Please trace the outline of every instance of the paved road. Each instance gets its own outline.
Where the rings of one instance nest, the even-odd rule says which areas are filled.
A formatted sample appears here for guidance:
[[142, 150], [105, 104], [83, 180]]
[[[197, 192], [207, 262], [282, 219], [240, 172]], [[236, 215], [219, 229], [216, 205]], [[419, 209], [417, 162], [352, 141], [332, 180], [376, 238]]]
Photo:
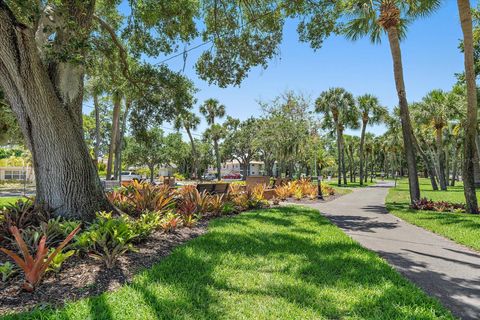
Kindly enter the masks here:
[[402, 274], [422, 288], [431, 295], [436, 297], [460, 319], [480, 319], [480, 253], [471, 250], [416, 226], [409, 224], [387, 212], [384, 202], [388, 189], [392, 185], [386, 182], [376, 186], [362, 189], [357, 189], [352, 193], [330, 202], [309, 205], [319, 210], [349, 235], [365, 247], [374, 251], [384, 258]]

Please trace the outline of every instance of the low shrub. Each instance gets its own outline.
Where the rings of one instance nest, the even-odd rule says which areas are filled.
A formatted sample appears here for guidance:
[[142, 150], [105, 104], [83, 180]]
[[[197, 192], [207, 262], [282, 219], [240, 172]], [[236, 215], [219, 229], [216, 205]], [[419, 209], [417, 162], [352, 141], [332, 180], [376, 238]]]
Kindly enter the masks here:
[[179, 216], [171, 212], [168, 212], [162, 220], [160, 225], [163, 231], [167, 233], [173, 232], [174, 231], [179, 227], [182, 220]]
[[97, 219], [89, 226], [87, 230], [80, 234], [77, 238], [76, 245], [79, 249], [87, 252], [90, 257], [103, 261], [107, 268], [113, 268], [118, 258], [127, 251], [134, 249], [133, 240], [139, 235], [135, 225], [129, 217], [125, 215], [113, 218], [111, 213], [101, 212], [97, 214]]
[[42, 211], [35, 209], [32, 199], [27, 199], [23, 200], [19, 200], [14, 203], [6, 205], [2, 208], [0, 208], [0, 237], [8, 237], [10, 234], [10, 227], [15, 226], [19, 229], [24, 229], [30, 226], [38, 226], [41, 222], [48, 221], [49, 216], [47, 212]]
[[224, 205], [224, 195], [222, 194], [217, 194], [219, 195], [215, 195], [211, 196], [210, 203], [210, 211], [214, 216], [218, 216], [222, 214], [222, 212]]
[[409, 207], [416, 210], [421, 210], [441, 212], [456, 212], [461, 213], [466, 211], [465, 205], [460, 203], [455, 203], [444, 201], [438, 201], [428, 200], [427, 198], [423, 198], [416, 201]]
[[229, 215], [235, 213], [236, 211], [234, 204], [229, 202], [225, 202], [227, 203], [224, 203], [222, 208], [221, 211], [222, 215]]
[[16, 271], [13, 264], [7, 261], [7, 262], [4, 263], [0, 265], [0, 271], [2, 282], [6, 282]]

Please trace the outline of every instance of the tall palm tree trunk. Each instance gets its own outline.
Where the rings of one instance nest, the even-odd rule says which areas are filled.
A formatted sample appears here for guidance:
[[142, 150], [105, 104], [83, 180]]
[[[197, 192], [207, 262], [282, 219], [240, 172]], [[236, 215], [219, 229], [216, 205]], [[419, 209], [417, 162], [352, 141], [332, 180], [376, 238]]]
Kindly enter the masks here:
[[458, 162], [458, 146], [459, 148], [458, 144], [454, 144], [454, 147], [452, 159], [452, 177], [450, 182], [450, 186], [453, 187], [455, 186], [456, 178], [457, 174]]
[[431, 184], [433, 190], [438, 190], [438, 185], [436, 179], [436, 172], [434, 164], [433, 164], [428, 156], [421, 148], [416, 138], [415, 141], [415, 146], [423, 161], [427, 170], [428, 174]]
[[337, 124], [337, 145], [338, 161], [337, 159], [338, 165], [338, 185], [339, 187], [342, 183], [342, 154], [341, 141], [340, 143], [341, 137], [341, 131]]
[[407, 162], [410, 194], [410, 199], [412, 203], [420, 199], [420, 191], [416, 163], [416, 156], [414, 148], [414, 137], [411, 123], [406, 95], [403, 72], [402, 59], [397, 26], [392, 26], [387, 29], [388, 37], [393, 61], [395, 82], [399, 100], [400, 114], [404, 144], [405, 154]]
[[346, 172], [345, 153], [345, 149], [343, 135], [343, 131], [340, 131], [340, 142], [341, 160], [342, 172], [344, 185], [348, 185]]
[[364, 151], [365, 135], [367, 123], [366, 121], [363, 121], [362, 126], [360, 142], [359, 155], [359, 169], [360, 183], [361, 187], [363, 185], [364, 175], [364, 157], [365, 159]]
[[119, 130], [120, 109], [121, 107], [121, 96], [117, 93], [115, 93], [113, 99], [114, 108], [113, 109], [112, 128], [111, 133], [109, 151], [106, 172], [106, 180], [111, 179], [112, 173], [113, 163], [113, 159], [115, 154], [116, 148], [117, 137]]
[[194, 165], [192, 169], [192, 172], [196, 179], [200, 178], [199, 177], [198, 167], [198, 158], [195, 143], [192, 135], [189, 126], [185, 126], [185, 129], [187, 133], [191, 144], [193, 160], [194, 160], [193, 163]]
[[214, 147], [216, 159], [217, 175], [217, 180], [220, 181], [221, 179], [221, 163], [220, 159], [219, 148], [218, 141], [216, 140], [214, 140]]
[[365, 156], [364, 171], [364, 183], [367, 183], [368, 175], [368, 169], [367, 171], [369, 160], [372, 161], [369, 158], [369, 153], [367, 152], [365, 152]]
[[445, 154], [443, 148], [442, 134], [442, 130], [437, 128], [436, 133], [436, 140], [437, 154], [437, 158], [439, 171], [438, 173], [440, 186], [441, 190], [447, 190], [446, 180], [445, 173]]
[[477, 114], [477, 96], [474, 65], [472, 20], [470, 2], [469, 0], [457, 0], [458, 7], [461, 24], [464, 40], [465, 77], [467, 85], [467, 111], [465, 128], [464, 149], [463, 179], [464, 183], [464, 192], [466, 200], [466, 206], [467, 212], [478, 214], [478, 205], [476, 196], [474, 174], [474, 163], [476, 148]]
[[95, 119], [95, 135], [94, 156], [94, 162], [98, 169], [98, 160], [100, 151], [100, 113], [98, 99], [98, 95], [94, 93], [93, 98], [94, 107]]

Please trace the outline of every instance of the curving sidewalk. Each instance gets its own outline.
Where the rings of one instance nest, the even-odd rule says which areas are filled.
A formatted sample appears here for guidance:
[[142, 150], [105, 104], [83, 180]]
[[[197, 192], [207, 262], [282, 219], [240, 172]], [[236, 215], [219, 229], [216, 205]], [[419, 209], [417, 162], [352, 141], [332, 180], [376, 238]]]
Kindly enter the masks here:
[[385, 206], [385, 198], [389, 188], [392, 184], [385, 182], [372, 187], [357, 189], [353, 192], [330, 202], [307, 205], [319, 210], [346, 233], [365, 247], [376, 252], [385, 259], [402, 274], [422, 288], [429, 294], [438, 298], [454, 315], [463, 319], [480, 319], [480, 253], [474, 251], [445, 238], [410, 224], [388, 213]]

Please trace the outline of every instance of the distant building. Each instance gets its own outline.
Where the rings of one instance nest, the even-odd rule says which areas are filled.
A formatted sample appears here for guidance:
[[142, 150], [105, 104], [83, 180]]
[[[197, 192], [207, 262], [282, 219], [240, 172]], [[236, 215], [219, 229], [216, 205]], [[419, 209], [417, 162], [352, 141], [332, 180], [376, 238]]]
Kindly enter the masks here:
[[[236, 160], [232, 161], [227, 161], [221, 165], [221, 175], [234, 174], [239, 174], [237, 173], [244, 174], [243, 168], [245, 167]], [[253, 160], [250, 163], [247, 173], [248, 176], [259, 175], [266, 175], [265, 165], [263, 161], [258, 161]], [[216, 166], [209, 165], [208, 169], [208, 173], [216, 174], [217, 171]], [[273, 172], [275, 172], [275, 164]]]
[[35, 175], [32, 167], [30, 166], [22, 167], [14, 166], [8, 167], [0, 167], [0, 180], [22, 180], [26, 179], [28, 181], [34, 181], [35, 177]]

